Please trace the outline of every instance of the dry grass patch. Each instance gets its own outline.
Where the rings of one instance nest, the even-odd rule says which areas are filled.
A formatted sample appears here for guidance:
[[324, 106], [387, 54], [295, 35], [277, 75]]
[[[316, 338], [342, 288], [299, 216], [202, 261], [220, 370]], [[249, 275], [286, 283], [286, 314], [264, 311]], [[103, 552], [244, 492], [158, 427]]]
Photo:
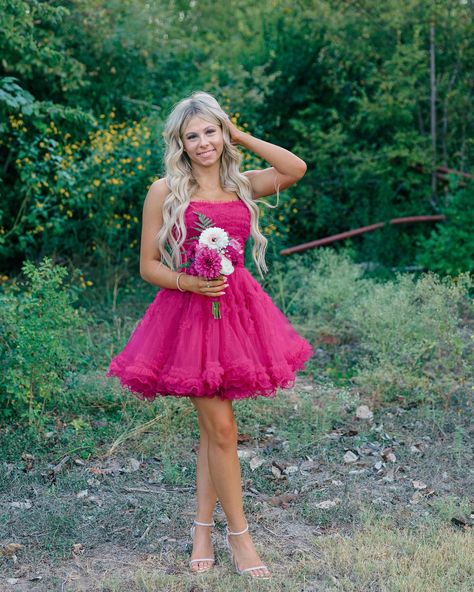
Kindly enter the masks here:
[[349, 537], [338, 533], [331, 537], [318, 537], [314, 542], [320, 558], [321, 567], [333, 582], [333, 586], [327, 590], [342, 590], [346, 592], [365, 591], [390, 592], [471, 592], [474, 588], [474, 541], [472, 529], [458, 530], [443, 525], [433, 524], [430, 528], [402, 529], [396, 527], [387, 520], [369, 520]]

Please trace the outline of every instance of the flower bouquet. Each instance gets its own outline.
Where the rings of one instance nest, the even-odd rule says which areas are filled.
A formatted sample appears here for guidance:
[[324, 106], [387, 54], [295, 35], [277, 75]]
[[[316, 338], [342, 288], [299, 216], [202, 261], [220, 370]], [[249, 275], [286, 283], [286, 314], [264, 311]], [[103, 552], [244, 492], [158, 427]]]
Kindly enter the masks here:
[[[230, 238], [227, 232], [223, 229], [212, 225], [212, 220], [202, 214], [198, 213], [199, 222], [195, 230], [201, 231], [199, 235], [188, 239], [193, 241], [186, 251], [186, 262], [181, 267], [187, 267], [187, 273], [198, 276], [202, 276], [208, 279], [216, 279], [220, 274], [229, 275], [234, 272], [234, 265], [238, 260], [238, 256], [243, 250], [239, 240], [234, 238]], [[212, 297], [212, 312], [215, 319], [221, 319], [220, 301], [218, 297]]]

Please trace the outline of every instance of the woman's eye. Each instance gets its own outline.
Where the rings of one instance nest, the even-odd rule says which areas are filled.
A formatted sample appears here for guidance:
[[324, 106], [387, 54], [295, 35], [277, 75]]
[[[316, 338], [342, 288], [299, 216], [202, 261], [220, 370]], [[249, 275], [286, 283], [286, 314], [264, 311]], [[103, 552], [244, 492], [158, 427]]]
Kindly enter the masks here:
[[[188, 140], [194, 139], [197, 136], [193, 134], [193, 135], [188, 136]], [[215, 133], [216, 130], [207, 130], [207, 133], [211, 133], [209, 134]]]

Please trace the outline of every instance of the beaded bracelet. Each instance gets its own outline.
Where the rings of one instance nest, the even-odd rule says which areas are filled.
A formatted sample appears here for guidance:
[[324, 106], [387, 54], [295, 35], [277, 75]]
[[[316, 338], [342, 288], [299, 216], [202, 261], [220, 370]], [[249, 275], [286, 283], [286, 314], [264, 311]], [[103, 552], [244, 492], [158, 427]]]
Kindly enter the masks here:
[[187, 290], [182, 289], [179, 284], [179, 279], [181, 275], [183, 275], [184, 272], [182, 272], [178, 274], [176, 278], [176, 282], [178, 290], [182, 291], [180, 292], [184, 292]]

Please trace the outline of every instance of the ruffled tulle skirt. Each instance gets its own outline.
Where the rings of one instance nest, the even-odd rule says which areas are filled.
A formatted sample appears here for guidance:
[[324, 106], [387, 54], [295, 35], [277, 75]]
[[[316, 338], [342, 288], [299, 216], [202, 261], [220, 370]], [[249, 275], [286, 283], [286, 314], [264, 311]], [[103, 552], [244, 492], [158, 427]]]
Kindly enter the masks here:
[[305, 363], [313, 354], [312, 346], [299, 334], [261, 286], [244, 266], [239, 266], [227, 278], [229, 286], [220, 297], [221, 319], [214, 319], [212, 312], [212, 298], [195, 293], [163, 288], [158, 291], [156, 296], [135, 328], [123, 350], [112, 359], [106, 376], [119, 378], [121, 385], [141, 400], [152, 400], [161, 395], [209, 397], [218, 396], [223, 399], [255, 398], [259, 396], [274, 397], [277, 389], [294, 387], [295, 372], [305, 368]]

